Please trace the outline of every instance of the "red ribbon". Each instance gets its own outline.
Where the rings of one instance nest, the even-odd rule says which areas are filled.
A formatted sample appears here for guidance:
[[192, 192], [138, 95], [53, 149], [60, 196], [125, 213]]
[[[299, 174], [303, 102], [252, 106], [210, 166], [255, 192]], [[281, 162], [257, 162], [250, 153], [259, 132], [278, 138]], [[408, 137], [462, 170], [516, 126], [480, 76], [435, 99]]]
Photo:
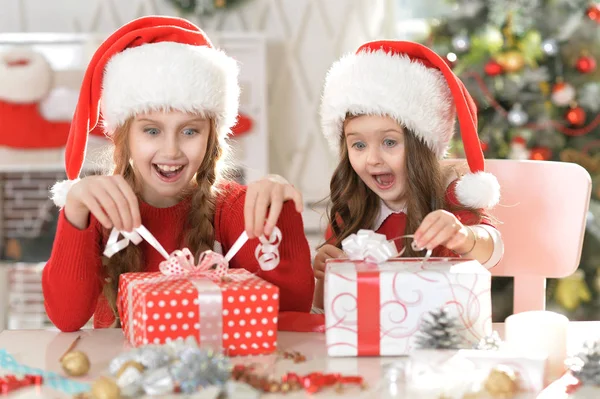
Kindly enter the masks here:
[[358, 356], [380, 356], [380, 273], [376, 264], [363, 262], [357, 265], [357, 312]]
[[6, 375], [0, 378], [0, 394], [7, 394], [17, 389], [33, 385], [40, 386], [43, 382], [43, 377], [39, 375], [26, 375], [22, 378], [18, 378], [14, 375]]

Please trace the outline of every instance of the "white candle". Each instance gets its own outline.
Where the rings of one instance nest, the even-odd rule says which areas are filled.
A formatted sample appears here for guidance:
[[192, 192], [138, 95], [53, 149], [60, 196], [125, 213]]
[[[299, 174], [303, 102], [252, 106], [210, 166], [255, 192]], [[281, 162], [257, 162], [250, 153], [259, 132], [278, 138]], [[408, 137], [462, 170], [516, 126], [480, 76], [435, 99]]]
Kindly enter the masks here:
[[546, 375], [547, 382], [553, 381], [561, 376], [565, 370], [564, 362], [566, 357], [566, 353], [568, 318], [563, 315], [554, 312], [546, 311], [531, 311], [512, 315], [507, 318], [505, 322], [505, 342], [512, 348], [520, 352], [530, 352], [542, 353], [548, 356]]

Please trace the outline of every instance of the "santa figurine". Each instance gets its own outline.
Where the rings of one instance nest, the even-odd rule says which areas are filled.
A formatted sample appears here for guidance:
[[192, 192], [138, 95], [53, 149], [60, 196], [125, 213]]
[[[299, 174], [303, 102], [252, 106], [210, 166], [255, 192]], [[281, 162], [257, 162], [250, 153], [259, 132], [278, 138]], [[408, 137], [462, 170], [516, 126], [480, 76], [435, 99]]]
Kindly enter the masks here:
[[54, 73], [48, 62], [41, 54], [26, 48], [15, 48], [0, 54], [0, 146], [22, 149], [35, 149], [64, 147], [69, 132], [70, 120], [68, 116], [63, 120], [51, 120], [44, 116], [42, 108], [54, 85]]
[[526, 160], [530, 159], [530, 154], [531, 152], [529, 148], [527, 148], [526, 141], [523, 137], [517, 136], [512, 139], [510, 144], [510, 148], [508, 158], [516, 160]]

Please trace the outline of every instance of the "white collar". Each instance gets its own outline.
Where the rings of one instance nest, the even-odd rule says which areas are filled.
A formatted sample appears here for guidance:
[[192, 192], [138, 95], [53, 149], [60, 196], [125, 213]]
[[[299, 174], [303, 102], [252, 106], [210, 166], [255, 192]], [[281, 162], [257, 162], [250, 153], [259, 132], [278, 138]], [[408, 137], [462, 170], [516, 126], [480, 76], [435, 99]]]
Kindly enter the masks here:
[[398, 211], [395, 211], [388, 207], [383, 200], [380, 200], [380, 208], [379, 213], [374, 223], [373, 230], [377, 231], [389, 216], [393, 214], [406, 213], [406, 207], [405, 207]]

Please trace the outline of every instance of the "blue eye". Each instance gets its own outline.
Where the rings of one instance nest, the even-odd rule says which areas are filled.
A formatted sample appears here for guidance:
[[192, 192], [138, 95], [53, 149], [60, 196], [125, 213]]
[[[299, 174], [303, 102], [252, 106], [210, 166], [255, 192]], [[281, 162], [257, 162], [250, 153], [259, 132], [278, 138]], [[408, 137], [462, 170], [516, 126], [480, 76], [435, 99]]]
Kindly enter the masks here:
[[388, 148], [394, 147], [397, 143], [397, 141], [392, 139], [385, 139], [383, 143], [385, 147], [390, 147]]
[[191, 128], [189, 129], [185, 129], [183, 132], [184, 135], [191, 136], [196, 134], [199, 132], [195, 129], [191, 129]]
[[351, 147], [356, 149], [361, 150], [365, 148], [366, 148], [366, 144], [362, 142], [354, 142]]
[[155, 128], [145, 128], [143, 131], [148, 134], [151, 135], [157, 135], [159, 132], [159, 130]]

